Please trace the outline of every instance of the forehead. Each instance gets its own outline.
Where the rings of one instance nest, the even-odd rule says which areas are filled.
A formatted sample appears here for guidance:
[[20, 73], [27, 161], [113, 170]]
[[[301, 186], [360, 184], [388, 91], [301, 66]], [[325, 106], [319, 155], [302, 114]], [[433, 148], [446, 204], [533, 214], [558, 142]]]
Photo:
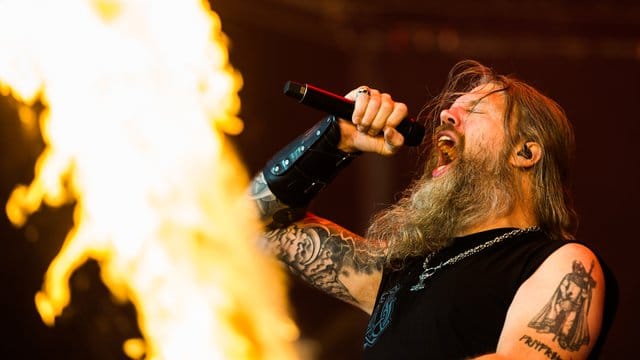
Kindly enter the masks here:
[[472, 108], [480, 104], [486, 105], [500, 111], [504, 108], [505, 103], [504, 92], [500, 91], [501, 87], [494, 83], [488, 83], [478, 86], [457, 98], [452, 106], [453, 107], [457, 106], [467, 108]]

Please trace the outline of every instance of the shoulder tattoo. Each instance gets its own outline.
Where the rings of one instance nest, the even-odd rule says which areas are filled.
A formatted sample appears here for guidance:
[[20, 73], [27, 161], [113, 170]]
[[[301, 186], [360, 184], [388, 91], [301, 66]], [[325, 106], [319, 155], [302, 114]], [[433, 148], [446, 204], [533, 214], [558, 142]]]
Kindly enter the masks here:
[[539, 333], [546, 333], [553, 334], [553, 341], [558, 343], [561, 348], [568, 351], [577, 351], [584, 345], [588, 345], [590, 341], [588, 322], [588, 316], [593, 293], [596, 283], [591, 274], [594, 267], [593, 259], [588, 270], [580, 261], [574, 260], [572, 264], [572, 271], [564, 276], [549, 300], [534, 318], [529, 322], [528, 327], [535, 329]]

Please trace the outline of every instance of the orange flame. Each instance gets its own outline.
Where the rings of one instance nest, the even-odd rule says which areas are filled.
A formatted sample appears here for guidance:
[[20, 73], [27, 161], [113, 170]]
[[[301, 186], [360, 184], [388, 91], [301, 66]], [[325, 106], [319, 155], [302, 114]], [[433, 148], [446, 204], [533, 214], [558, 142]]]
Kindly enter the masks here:
[[75, 200], [74, 225], [61, 250], [48, 269], [42, 291], [35, 295], [36, 306], [44, 322], [51, 325], [70, 300], [68, 278], [89, 257], [99, 262], [103, 281], [118, 299], [131, 301], [136, 307], [143, 338], [125, 342], [125, 350], [132, 358], [165, 359], [283, 359], [295, 357], [291, 346], [298, 332], [288, 315], [284, 283], [280, 268], [254, 248], [260, 230], [255, 210], [244, 194], [249, 180], [244, 168], [224, 139], [223, 132], [235, 134], [242, 130], [242, 122], [238, 119], [240, 76], [230, 67], [218, 17], [200, 0], [153, 1], [149, 0], [10, 0], [0, 3], [0, 91], [31, 105], [39, 99], [47, 107], [39, 119], [46, 147], [36, 166], [36, 177], [29, 186], [17, 186], [6, 207], [8, 218], [20, 226], [44, 203], [55, 207]]

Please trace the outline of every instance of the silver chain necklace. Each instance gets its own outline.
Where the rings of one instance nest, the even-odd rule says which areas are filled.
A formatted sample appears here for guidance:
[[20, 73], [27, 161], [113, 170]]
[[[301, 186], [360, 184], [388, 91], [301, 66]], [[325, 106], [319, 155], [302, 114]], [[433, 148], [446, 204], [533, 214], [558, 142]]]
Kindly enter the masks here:
[[434, 252], [427, 255], [423, 263], [423, 271], [419, 276], [419, 280], [417, 284], [413, 285], [410, 289], [412, 291], [418, 291], [423, 289], [425, 280], [432, 276], [437, 271], [443, 267], [453, 264], [467, 257], [475, 254], [483, 250], [507, 239], [513, 237], [523, 234], [540, 230], [539, 226], [534, 226], [522, 229], [516, 229], [506, 233], [484, 243], [463, 252], [433, 267], [428, 267], [429, 263], [438, 252]]

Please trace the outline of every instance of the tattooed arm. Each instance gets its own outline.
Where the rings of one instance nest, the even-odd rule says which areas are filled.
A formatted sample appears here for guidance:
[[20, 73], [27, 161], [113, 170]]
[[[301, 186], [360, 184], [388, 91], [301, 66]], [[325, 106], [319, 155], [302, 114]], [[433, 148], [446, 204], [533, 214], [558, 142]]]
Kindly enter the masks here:
[[382, 265], [384, 261], [384, 244], [368, 242], [363, 238], [329, 221], [304, 212], [304, 209], [291, 209], [276, 198], [269, 189], [261, 173], [252, 182], [250, 192], [257, 205], [262, 220], [268, 229], [263, 236], [263, 245], [265, 249], [287, 265], [292, 272], [303, 280], [317, 288], [337, 298], [354, 305], [369, 313], [372, 311], [381, 277]]
[[602, 321], [605, 287], [603, 272], [594, 254], [587, 248], [578, 244], [572, 243], [563, 246], [551, 255], [529, 279], [523, 283], [517, 292], [509, 309], [497, 348], [497, 354], [484, 356], [478, 359], [486, 360], [493, 359], [586, 359], [598, 338]]
[[304, 219], [283, 228], [278, 228], [267, 232], [264, 236], [265, 248], [288, 266], [291, 271], [305, 281], [319, 289], [335, 297], [360, 308], [367, 313], [371, 313], [375, 300], [381, 277], [382, 266], [384, 259], [384, 245], [367, 242], [361, 237], [344, 229], [329, 221], [307, 213]]
[[[357, 153], [371, 152], [386, 156], [394, 155], [404, 143], [404, 138], [395, 128], [407, 115], [406, 105], [393, 100], [390, 95], [365, 87], [350, 92], [346, 97], [355, 101], [354, 110], [351, 121], [328, 117], [282, 150], [268, 162], [268, 172], [263, 172], [254, 178], [250, 188], [251, 196], [256, 202], [263, 223], [268, 230], [264, 235], [264, 246], [287, 265], [291, 271], [312, 285], [369, 313], [372, 311], [380, 281], [386, 246], [380, 243], [372, 243], [326, 220], [305, 213], [305, 206]], [[290, 207], [285, 204], [292, 204], [300, 207]]]
[[[280, 212], [286, 212], [290, 207], [278, 200], [274, 194], [269, 189], [263, 173], [261, 171], [253, 180], [250, 185], [250, 197], [255, 201], [262, 223], [266, 226], [270, 226], [272, 225], [277, 226], [277, 224], [273, 224], [274, 220], [274, 215]], [[304, 213], [304, 209], [300, 210]], [[301, 212], [299, 211], [293, 211], [296, 212]]]

